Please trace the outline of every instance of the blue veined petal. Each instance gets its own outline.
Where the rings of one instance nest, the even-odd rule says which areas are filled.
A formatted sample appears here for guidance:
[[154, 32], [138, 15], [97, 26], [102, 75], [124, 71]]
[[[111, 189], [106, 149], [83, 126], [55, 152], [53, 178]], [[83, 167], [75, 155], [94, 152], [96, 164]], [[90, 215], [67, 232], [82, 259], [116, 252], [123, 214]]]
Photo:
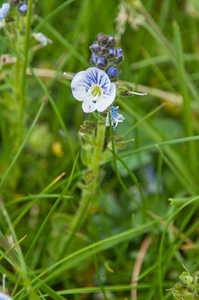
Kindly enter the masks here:
[[71, 84], [72, 93], [75, 98], [79, 101], [83, 101], [82, 105], [83, 111], [87, 113], [92, 112], [95, 110], [102, 112], [108, 108], [113, 102], [115, 98], [116, 94], [116, 88], [115, 84], [110, 82], [108, 75], [102, 70], [95, 67], [92, 67], [78, 73], [73, 77]]
[[97, 111], [102, 112], [106, 110], [113, 102], [115, 99], [116, 91], [116, 87], [114, 83], [111, 83], [111, 87], [109, 91], [109, 94], [103, 94], [100, 98], [99, 96], [98, 102], [98, 106]]
[[85, 76], [86, 80], [94, 84], [98, 84], [101, 87], [108, 92], [110, 88], [110, 84], [111, 84], [110, 80], [107, 74], [102, 70], [95, 67], [90, 67], [84, 72], [86, 72]]
[[90, 86], [89, 86], [85, 80], [85, 71], [80, 71], [82, 72], [77, 73], [74, 77], [71, 82], [71, 87], [73, 96], [79, 101], [83, 101], [87, 96], [88, 98], [88, 90]]

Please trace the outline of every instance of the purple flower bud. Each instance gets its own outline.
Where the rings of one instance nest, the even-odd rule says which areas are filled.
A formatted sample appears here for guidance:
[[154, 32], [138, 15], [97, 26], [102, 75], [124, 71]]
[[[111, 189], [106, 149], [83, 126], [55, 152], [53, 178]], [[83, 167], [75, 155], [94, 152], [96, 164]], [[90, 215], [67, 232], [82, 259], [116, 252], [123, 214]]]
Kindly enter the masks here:
[[97, 60], [97, 62], [96, 67], [101, 68], [105, 68], [107, 65], [107, 61], [105, 57], [103, 56], [99, 56]]
[[124, 57], [122, 55], [118, 57], [114, 62], [115, 64], [119, 64], [123, 61]]
[[116, 43], [116, 39], [114, 37], [110, 36], [109, 36], [108, 40], [107, 47], [115, 47]]
[[116, 56], [116, 50], [114, 49], [109, 49], [109, 52], [107, 56], [107, 59], [110, 59]]
[[97, 36], [97, 40], [99, 45], [103, 45], [106, 46], [108, 41], [109, 36], [101, 33], [100, 32]]
[[121, 48], [117, 48], [116, 51], [117, 49], [117, 56], [123, 56], [123, 52]]
[[23, 2], [20, 6], [19, 4], [18, 10], [20, 13], [24, 14], [28, 13], [27, 12], [28, 5], [24, 3]]
[[111, 65], [111, 67], [110, 65], [107, 71], [107, 75], [111, 78], [112, 78], [118, 75], [118, 70], [115, 66]]
[[96, 64], [98, 57], [95, 53], [92, 53], [91, 58], [91, 62], [94, 66]]
[[99, 49], [99, 53], [102, 55], [108, 53], [108, 49], [106, 47], [102, 46], [100, 46]]
[[11, 4], [14, 5], [18, 5], [19, 4], [19, 0], [11, 0]]
[[91, 51], [95, 52], [96, 54], [99, 50], [100, 46], [99, 45], [94, 43], [94, 45], [93, 43], [90, 47]]

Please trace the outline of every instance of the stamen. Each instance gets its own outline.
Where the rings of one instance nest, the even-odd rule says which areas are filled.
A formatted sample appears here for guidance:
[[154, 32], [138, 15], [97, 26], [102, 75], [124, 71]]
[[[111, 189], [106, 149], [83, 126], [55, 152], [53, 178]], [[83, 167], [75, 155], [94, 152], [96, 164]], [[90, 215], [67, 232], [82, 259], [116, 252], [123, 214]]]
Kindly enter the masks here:
[[63, 75], [66, 76], [73, 78], [74, 76], [69, 75], [68, 73], [64, 72]]
[[134, 94], [142, 96], [147, 95], [147, 93], [141, 93], [130, 91], [129, 92], [130, 94]]
[[2, 289], [4, 293], [5, 291], [5, 282], [6, 274], [3, 274], [2, 277]]

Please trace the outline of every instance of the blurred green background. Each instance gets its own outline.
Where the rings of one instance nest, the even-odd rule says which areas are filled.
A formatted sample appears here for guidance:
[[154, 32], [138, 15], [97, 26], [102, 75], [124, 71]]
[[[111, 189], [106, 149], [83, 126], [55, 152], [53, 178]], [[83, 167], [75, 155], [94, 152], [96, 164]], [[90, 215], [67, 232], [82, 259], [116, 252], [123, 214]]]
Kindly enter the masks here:
[[[164, 290], [174, 286], [183, 270], [182, 263], [193, 273], [198, 269], [198, 201], [187, 202], [197, 197], [199, 191], [198, 172], [198, 130], [199, 94], [198, 90], [199, 74], [199, 38], [198, 34], [199, 16], [199, 2], [195, 0], [169, 0], [117, 1], [113, 0], [45, 1], [38, 0], [35, 4], [31, 26], [32, 31], [44, 33], [53, 43], [36, 51], [29, 51], [30, 64], [39, 76], [38, 68], [46, 75], [40, 77], [53, 100], [63, 120], [68, 132], [68, 138], [64, 133], [58, 117], [42, 87], [33, 76], [28, 76], [26, 84], [26, 102], [24, 134], [27, 133], [43, 99], [46, 104], [29, 139], [12, 170], [7, 177], [1, 191], [8, 214], [19, 239], [27, 235], [21, 246], [24, 257], [55, 200], [46, 194], [56, 194], [55, 198], [59, 196], [68, 181], [76, 154], [80, 149], [78, 134], [79, 129], [84, 120], [95, 120], [94, 116], [83, 113], [80, 103], [73, 98], [68, 78], [63, 76], [63, 72], [74, 74], [89, 67], [90, 52], [89, 47], [94, 41], [99, 32], [114, 36], [123, 50], [124, 60], [120, 67], [122, 71], [118, 85], [123, 81], [134, 84], [135, 91], [147, 92], [147, 96], [142, 97], [136, 96], [118, 99], [117, 104], [126, 121], [118, 125], [115, 135], [125, 135], [125, 140], [134, 139], [119, 154], [128, 167], [118, 161], [118, 170], [124, 186], [122, 186], [112, 162], [103, 166], [106, 173], [105, 178], [101, 184], [102, 188], [95, 202], [91, 204], [85, 221], [74, 239], [72, 247], [67, 255], [121, 233], [126, 234], [129, 229], [136, 228], [135, 236], [122, 239], [122, 243], [110, 241], [105, 247], [79, 254], [60, 265], [63, 269], [55, 268], [47, 274], [51, 276], [47, 283], [54, 291], [73, 289], [66, 299], [136, 299], [130, 292], [134, 267], [143, 241], [150, 238], [141, 267], [137, 299], [170, 299], [174, 296]], [[25, 262], [31, 280], [64, 257], [60, 257], [63, 247], [68, 235], [68, 225], [72, 220], [77, 209], [80, 197], [79, 183], [85, 169], [79, 159], [72, 182], [66, 194], [73, 197], [63, 199], [44, 226], [38, 239]], [[1, 177], [4, 175], [16, 153], [13, 130], [16, 119], [16, 108], [3, 102], [12, 98], [12, 90], [1, 88], [1, 109]], [[8, 278], [7, 288], [17, 293], [22, 287], [20, 272], [17, 267], [4, 259], [0, 266], [0, 273], [6, 273]], [[6, 251], [9, 247], [6, 241], [11, 232], [7, 221], [1, 217], [1, 250]], [[8, 53], [14, 57], [12, 49], [1, 41], [0, 54]], [[184, 209], [180, 206], [170, 206], [169, 198], [180, 199], [185, 205]], [[7, 79], [1, 68], [0, 82], [3, 87]], [[34, 50], [36, 43], [31, 36], [29, 47]], [[189, 141], [175, 142], [170, 141], [187, 137]], [[105, 293], [104, 286], [115, 286], [109, 289], [109, 293]], [[95, 287], [92, 294], [83, 288]], [[10, 260], [16, 261], [18, 256], [14, 253]], [[41, 293], [49, 293], [41, 285]], [[2, 37], [9, 41], [2, 28]], [[61, 299], [53, 294], [50, 299]], [[60, 180], [55, 179], [65, 172]], [[165, 142], [165, 146], [155, 146]], [[39, 198], [44, 193], [47, 198]], [[168, 221], [171, 228], [165, 227]]]

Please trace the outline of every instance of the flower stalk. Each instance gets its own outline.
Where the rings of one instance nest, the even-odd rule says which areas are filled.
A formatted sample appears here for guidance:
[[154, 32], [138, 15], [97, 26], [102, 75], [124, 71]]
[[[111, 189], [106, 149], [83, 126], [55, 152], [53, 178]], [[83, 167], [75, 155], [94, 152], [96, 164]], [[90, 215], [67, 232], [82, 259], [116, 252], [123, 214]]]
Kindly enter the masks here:
[[[97, 118], [100, 120], [97, 124], [97, 135], [95, 138], [95, 123], [90, 121], [85, 121], [83, 125], [81, 126], [79, 134], [81, 141], [81, 145], [82, 149], [81, 154], [82, 163], [89, 168], [84, 177], [85, 184], [78, 184], [82, 191], [82, 195], [79, 206], [72, 223], [69, 229], [70, 233], [62, 252], [61, 257], [65, 255], [69, 248], [77, 231], [80, 227], [86, 215], [91, 200], [96, 198], [98, 193], [101, 181], [103, 179], [104, 173], [101, 169], [101, 164], [107, 157], [107, 150], [104, 151], [104, 142], [106, 127], [112, 125], [114, 131], [119, 122], [123, 122], [125, 119], [118, 111], [119, 106], [115, 107], [111, 106], [114, 102], [117, 94], [115, 81], [116, 81], [121, 73], [117, 68], [124, 58], [122, 48], [116, 48], [116, 39], [110, 36], [101, 33], [96, 37], [96, 41], [90, 47], [91, 52], [91, 57], [90, 61], [93, 66], [84, 71], [81, 71], [74, 76], [71, 82], [72, 93], [75, 99], [82, 102], [82, 108], [85, 113], [93, 113], [96, 117], [96, 109], [98, 112]], [[131, 96], [135, 94], [130, 86], [123, 86], [120, 90], [121, 96]], [[124, 149], [125, 143], [121, 137], [115, 137], [112, 140], [112, 149], [114, 141], [117, 143], [116, 150]], [[105, 120], [105, 115], [107, 116]]]
[[24, 115], [25, 97], [26, 77], [26, 71], [28, 60], [29, 39], [30, 34], [31, 18], [32, 12], [33, 0], [29, 0], [28, 5], [27, 19], [26, 26], [25, 38], [24, 43], [24, 47], [23, 60], [21, 74], [20, 94], [20, 110], [19, 129], [19, 145], [20, 145], [23, 139], [23, 125]]
[[86, 185], [81, 184], [80, 186], [82, 190], [82, 195], [78, 209], [72, 223], [70, 227], [70, 233], [62, 252], [61, 257], [65, 256], [71, 245], [73, 239], [76, 233], [80, 227], [87, 213], [87, 211], [92, 199], [94, 199], [97, 193], [97, 189], [98, 189], [103, 176], [103, 171], [102, 173], [100, 167], [102, 162], [102, 158], [104, 147], [104, 140], [106, 128], [105, 124], [103, 122], [99, 121], [97, 125], [97, 135], [92, 158], [91, 160], [91, 164], [88, 169], [89, 169], [85, 177]]

